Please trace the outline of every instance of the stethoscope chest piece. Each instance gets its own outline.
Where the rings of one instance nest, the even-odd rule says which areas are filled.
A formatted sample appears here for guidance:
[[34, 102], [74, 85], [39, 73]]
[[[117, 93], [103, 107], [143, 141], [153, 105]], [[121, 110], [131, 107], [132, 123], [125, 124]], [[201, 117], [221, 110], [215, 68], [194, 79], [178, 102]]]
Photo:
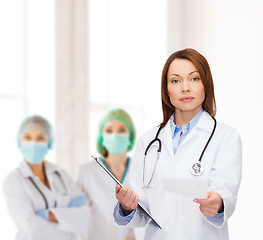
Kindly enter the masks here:
[[195, 176], [200, 176], [204, 171], [204, 170], [200, 162], [197, 162], [193, 164], [191, 168], [191, 173]]

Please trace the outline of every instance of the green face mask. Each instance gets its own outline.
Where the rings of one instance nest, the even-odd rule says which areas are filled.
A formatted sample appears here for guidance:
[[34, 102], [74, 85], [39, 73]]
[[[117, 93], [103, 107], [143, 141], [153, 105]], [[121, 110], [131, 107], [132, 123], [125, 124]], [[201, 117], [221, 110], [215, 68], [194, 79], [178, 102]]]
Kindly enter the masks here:
[[129, 136], [129, 134], [117, 134], [113, 133], [115, 134], [107, 134], [103, 135], [103, 140], [102, 144], [107, 150], [109, 153], [117, 155], [123, 153], [128, 147], [130, 143]]

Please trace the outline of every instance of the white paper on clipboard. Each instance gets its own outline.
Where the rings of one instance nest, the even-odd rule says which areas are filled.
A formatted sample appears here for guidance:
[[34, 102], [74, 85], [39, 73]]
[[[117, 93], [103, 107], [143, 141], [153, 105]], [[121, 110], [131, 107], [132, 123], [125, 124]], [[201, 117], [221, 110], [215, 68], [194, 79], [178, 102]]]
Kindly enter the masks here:
[[178, 194], [181, 194], [188, 197], [201, 199], [205, 199], [207, 198], [208, 188], [208, 180], [204, 179], [177, 179], [167, 178], [163, 180], [163, 185], [164, 189], [170, 191], [174, 192]]

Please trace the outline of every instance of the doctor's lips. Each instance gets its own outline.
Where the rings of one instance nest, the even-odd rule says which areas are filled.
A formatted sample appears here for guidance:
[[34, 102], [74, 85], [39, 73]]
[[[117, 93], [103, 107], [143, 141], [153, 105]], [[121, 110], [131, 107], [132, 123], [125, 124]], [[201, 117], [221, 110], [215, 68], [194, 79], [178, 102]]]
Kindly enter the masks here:
[[178, 99], [182, 102], [190, 102], [195, 99], [193, 98], [195, 97], [188, 96], [186, 97], [185, 97]]

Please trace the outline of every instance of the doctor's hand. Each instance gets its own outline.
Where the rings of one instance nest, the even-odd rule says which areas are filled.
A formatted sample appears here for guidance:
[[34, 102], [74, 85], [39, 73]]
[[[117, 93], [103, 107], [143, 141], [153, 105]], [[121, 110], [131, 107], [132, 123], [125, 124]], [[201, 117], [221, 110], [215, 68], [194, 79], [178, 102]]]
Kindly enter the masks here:
[[53, 213], [54, 212], [49, 211], [49, 215], [48, 216], [50, 221], [53, 222], [58, 223], [58, 221], [56, 217]]
[[77, 196], [71, 200], [68, 206], [69, 207], [81, 207], [85, 205], [87, 200], [87, 197], [84, 195], [81, 195]]
[[214, 217], [216, 214], [217, 213], [223, 211], [224, 206], [223, 205], [223, 201], [221, 197], [218, 193], [214, 192], [208, 192], [208, 196], [207, 199], [194, 199], [194, 203], [195, 202], [200, 204], [200, 211], [205, 215], [210, 217]]
[[37, 212], [36, 210], [35, 215], [42, 218], [46, 220], [49, 220], [48, 214], [49, 216], [49, 210], [47, 209], [43, 209], [38, 211]]
[[40, 217], [44, 219], [49, 221], [58, 223], [58, 221], [54, 214], [49, 210], [47, 209], [43, 209], [38, 211], [37, 212], [36, 210], [35, 215]]
[[139, 196], [134, 193], [130, 188], [126, 186], [122, 187], [118, 185], [116, 185], [115, 191], [117, 200], [119, 201], [123, 210], [124, 215], [126, 216], [130, 214], [135, 208], [136, 210], [139, 200]]

